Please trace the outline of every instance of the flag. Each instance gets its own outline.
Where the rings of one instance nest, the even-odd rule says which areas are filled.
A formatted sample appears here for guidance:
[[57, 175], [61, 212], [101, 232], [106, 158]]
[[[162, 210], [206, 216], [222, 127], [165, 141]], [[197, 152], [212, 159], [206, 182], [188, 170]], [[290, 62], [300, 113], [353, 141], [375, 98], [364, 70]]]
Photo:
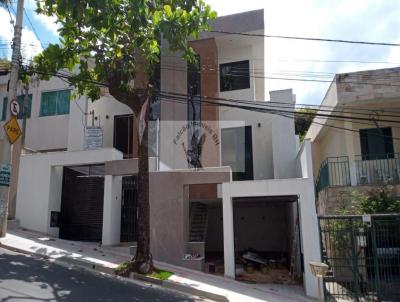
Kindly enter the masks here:
[[143, 104], [140, 112], [139, 119], [139, 141], [141, 144], [141, 142], [144, 132], [146, 125], [146, 118], [148, 105], [149, 99], [147, 98], [145, 102]]

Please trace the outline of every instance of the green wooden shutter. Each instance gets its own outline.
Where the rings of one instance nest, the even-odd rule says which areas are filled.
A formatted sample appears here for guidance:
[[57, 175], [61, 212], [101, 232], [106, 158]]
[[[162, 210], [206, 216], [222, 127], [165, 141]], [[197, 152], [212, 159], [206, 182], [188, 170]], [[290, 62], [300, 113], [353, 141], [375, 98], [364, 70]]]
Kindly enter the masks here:
[[40, 116], [51, 116], [56, 114], [57, 102], [54, 92], [43, 92], [41, 97]]
[[70, 91], [68, 90], [64, 90], [62, 91], [58, 91], [57, 94], [57, 113], [58, 115], [69, 114], [70, 106]]

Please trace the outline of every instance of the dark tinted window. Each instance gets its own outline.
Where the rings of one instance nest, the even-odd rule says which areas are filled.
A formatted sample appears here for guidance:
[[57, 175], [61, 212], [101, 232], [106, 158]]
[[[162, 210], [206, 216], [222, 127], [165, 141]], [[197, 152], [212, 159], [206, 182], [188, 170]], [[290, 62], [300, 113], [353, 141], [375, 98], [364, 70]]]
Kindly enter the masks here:
[[360, 129], [360, 138], [362, 158], [363, 160], [376, 159], [392, 158], [394, 157], [392, 133], [391, 128], [388, 127], [386, 128]]
[[220, 66], [220, 91], [228, 91], [235, 90], [251, 88], [250, 87], [249, 61], [248, 60], [244, 61], [222, 64]]

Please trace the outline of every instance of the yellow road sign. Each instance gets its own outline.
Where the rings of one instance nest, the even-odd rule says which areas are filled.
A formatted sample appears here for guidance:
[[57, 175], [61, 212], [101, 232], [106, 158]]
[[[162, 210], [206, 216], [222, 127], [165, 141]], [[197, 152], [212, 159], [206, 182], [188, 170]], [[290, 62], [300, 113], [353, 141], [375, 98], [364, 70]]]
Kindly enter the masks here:
[[13, 116], [8, 122], [4, 124], [4, 128], [8, 138], [8, 139], [11, 145], [12, 144], [22, 135], [22, 131], [15, 116]]

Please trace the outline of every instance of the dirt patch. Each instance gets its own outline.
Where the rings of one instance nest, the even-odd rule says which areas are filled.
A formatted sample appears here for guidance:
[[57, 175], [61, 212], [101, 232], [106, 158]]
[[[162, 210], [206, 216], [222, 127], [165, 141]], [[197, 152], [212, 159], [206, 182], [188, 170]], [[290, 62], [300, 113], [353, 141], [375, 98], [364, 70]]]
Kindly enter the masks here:
[[284, 268], [270, 268], [266, 273], [256, 270], [252, 273], [244, 272], [239, 276], [237, 278], [238, 281], [242, 281], [256, 283], [269, 283], [289, 285], [297, 285], [300, 283], [297, 281], [292, 279], [289, 274], [288, 270]]

